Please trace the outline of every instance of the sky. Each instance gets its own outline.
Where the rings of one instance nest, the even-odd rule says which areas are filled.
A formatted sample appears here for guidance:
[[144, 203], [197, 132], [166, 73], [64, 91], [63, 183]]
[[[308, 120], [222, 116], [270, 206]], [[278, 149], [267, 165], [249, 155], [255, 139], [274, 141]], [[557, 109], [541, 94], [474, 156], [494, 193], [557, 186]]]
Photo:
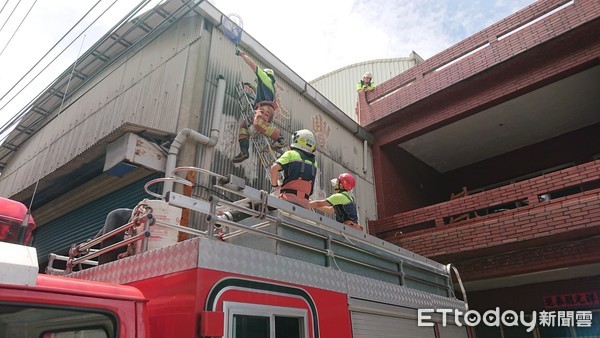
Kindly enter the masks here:
[[[226, 15], [235, 14], [241, 18], [244, 30], [305, 80], [309, 81], [337, 69], [356, 63], [376, 59], [406, 57], [413, 51], [427, 59], [530, 4], [535, 0], [415, 0], [409, 1], [387, 0], [314, 0], [295, 1], [275, 0], [208, 0]], [[131, 10], [138, 4], [138, 0], [0, 0], [0, 130], [59, 75]], [[150, 0], [149, 6], [154, 6], [162, 0]]]

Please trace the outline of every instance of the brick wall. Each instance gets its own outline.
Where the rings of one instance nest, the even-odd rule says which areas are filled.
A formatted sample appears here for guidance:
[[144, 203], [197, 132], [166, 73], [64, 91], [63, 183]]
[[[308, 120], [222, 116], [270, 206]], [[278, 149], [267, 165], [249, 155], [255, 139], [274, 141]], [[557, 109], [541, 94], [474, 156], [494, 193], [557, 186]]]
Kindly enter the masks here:
[[[377, 162], [387, 174], [384, 177], [385, 183], [382, 187], [383, 190], [378, 192], [382, 199], [378, 199], [379, 205], [386, 205], [386, 213], [390, 214], [394, 214], [418, 208], [423, 206], [437, 203], [447, 198], [446, 189], [442, 179], [442, 175], [413, 156], [401, 148], [395, 146], [391, 146], [386, 151], [381, 153], [382, 159]], [[395, 163], [402, 163], [401, 167]]]
[[600, 159], [541, 176], [464, 197], [393, 215], [369, 223], [370, 232], [381, 237], [391, 241], [398, 241], [393, 236], [394, 231], [401, 230], [405, 227], [425, 222], [432, 221], [437, 225], [436, 231], [441, 231], [446, 228], [456, 229], [470, 223], [480, 222], [484, 219], [491, 221], [499, 218], [499, 214], [493, 214], [477, 219], [473, 219], [444, 226], [444, 218], [498, 205], [517, 200], [525, 199], [528, 206], [510, 212], [519, 213], [536, 207], [548, 205], [550, 203], [538, 201], [538, 195], [568, 187], [594, 181], [600, 180]]
[[452, 262], [459, 269], [462, 279], [466, 281], [478, 280], [508, 276], [528, 273], [536, 271], [544, 271], [600, 262], [600, 237], [593, 237], [567, 242], [552, 242], [545, 246], [539, 247], [533, 247], [487, 256], [486, 257], [476, 256], [465, 260]]
[[[384, 83], [378, 85], [374, 91], [360, 95], [361, 124], [373, 129], [379, 128], [391, 124], [384, 118], [403, 109], [403, 116], [423, 110], [421, 106], [418, 111], [406, 111], [405, 108], [427, 98], [429, 101], [437, 93], [454, 86], [468, 78], [477, 75], [550, 41], [560, 37], [560, 41], [553, 41], [553, 45], [545, 46], [544, 50], [528, 56], [534, 68], [537, 75], [533, 77], [530, 70], [527, 74], [509, 73], [507, 86], [482, 93], [482, 100], [478, 102], [471, 100], [462, 102], [449, 98], [456, 103], [454, 109], [446, 109], [444, 115], [439, 118], [447, 119], [457, 114], [523, 89], [537, 82], [543, 82], [544, 77], [550, 77], [591, 62], [597, 63], [597, 56], [600, 52], [599, 31], [600, 2], [593, 0], [581, 0], [501, 40], [498, 37], [568, 2], [564, 0], [545, 0], [537, 2], [468, 38]], [[487, 43], [487, 47], [439, 71], [435, 70], [453, 60]], [[390, 129], [388, 139], [380, 141], [384, 144], [398, 138], [408, 131], [396, 132]], [[427, 125], [433, 125], [436, 121], [429, 121]]]
[[[600, 60], [600, 2], [588, 0], [576, 1], [571, 5], [499, 41], [494, 40], [511, 29], [528, 22], [542, 14], [566, 3], [568, 1], [542, 0], [463, 41], [417, 66], [380, 85], [373, 91], [359, 96], [362, 111], [361, 123], [376, 135], [373, 150], [375, 167], [374, 176], [378, 200], [377, 211], [381, 218], [403, 209], [397, 202], [409, 200], [410, 196], [385, 195], [381, 192], [391, 193], [388, 188], [393, 180], [399, 180], [395, 173], [397, 162], [387, 151], [399, 143], [489, 108], [599, 64]], [[437, 72], [430, 72], [491, 39], [488, 47]], [[401, 87], [410, 82], [411, 86]]]
[[477, 255], [485, 255], [537, 245], [542, 245], [559, 241], [600, 234], [600, 188], [591, 191], [565, 197], [508, 211], [479, 218], [461, 225], [450, 225], [439, 227], [432, 231], [410, 234], [391, 240], [406, 249], [410, 250], [435, 260], [454, 260]]

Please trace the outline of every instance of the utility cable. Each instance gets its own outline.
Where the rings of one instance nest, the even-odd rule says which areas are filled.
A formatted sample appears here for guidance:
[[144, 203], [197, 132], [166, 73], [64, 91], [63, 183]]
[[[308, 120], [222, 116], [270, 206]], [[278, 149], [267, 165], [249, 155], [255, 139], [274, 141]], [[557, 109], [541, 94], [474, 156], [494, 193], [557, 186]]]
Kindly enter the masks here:
[[6, 25], [6, 24], [10, 19], [17, 9], [17, 8], [21, 2], [21, 0], [18, 1], [17, 4], [10, 13], [2, 25], [2, 27], [0, 27], [0, 32], [2, 32], [2, 31]]
[[1, 32], [3, 28], [4, 28], [6, 24], [10, 19], [16, 9], [19, 5], [21, 1], [22, 0], [19, 0], [19, 2], [17, 4], [13, 9], [2, 26], [1, 28], [0, 26], [0, 32]]
[[66, 87], [61, 103], [60, 107], [58, 111], [59, 115], [62, 111], [63, 106], [68, 90], [73, 74], [77, 65], [77, 61], [79, 61], [79, 58], [81, 54], [81, 51], [83, 47], [85, 39], [85, 34], [84, 36], [75, 62], [73, 65]]
[[[152, 0], [143, 0], [132, 10], [112, 28], [109, 32], [113, 32], [125, 22], [128, 21], [135, 16], [138, 12], [142, 10], [147, 3]], [[12, 123], [19, 119], [23, 116], [30, 110], [33, 103], [41, 97], [44, 93], [49, 88], [53, 86], [51, 83], [42, 93], [38, 94], [28, 106], [23, 108], [20, 112], [18, 117], [12, 119]], [[158, 26], [153, 29], [156, 30], [165, 24], [165, 22], [169, 22], [169, 25], [172, 24], [170, 17], [176, 14], [172, 13], [165, 18]], [[143, 20], [153, 14], [149, 11], [140, 19]], [[7, 135], [2, 139], [0, 139], [0, 144], [9, 136]], [[178, 12], [187, 5], [183, 5], [175, 12]], [[0, 130], [0, 136], [7, 130], [2, 129], [4, 130]], [[1, 107], [0, 106], [0, 110], [6, 107], [8, 103]], [[23, 90], [22, 88], [17, 95]], [[135, 45], [141, 41], [137, 41]], [[189, 1], [185, 1], [186, 4]], [[117, 1], [119, 0], [115, 0], [115, 2]], [[28, 84], [32, 82], [30, 81]], [[10, 100], [14, 99], [14, 97]], [[101, 41], [97, 42], [100, 43]]]
[[56, 43], [26, 72], [4, 95], [0, 97], [0, 101], [4, 99], [28, 74], [36, 67], [37, 67], [44, 58], [61, 42], [67, 37], [67, 35], [71, 33], [75, 27], [79, 25], [92, 10], [99, 4], [101, 0], [99, 0], [92, 6], [93, 7], [81, 17]]
[[[8, 104], [26, 88], [43, 72], [60, 56], [82, 35], [87, 31], [91, 25], [92, 25], [112, 7], [118, 0], [116, 0], [106, 9], [92, 22], [72, 41], [53, 59], [39, 72], [22, 88], [7, 102], [1, 107], [0, 106], [0, 111], [5, 108]], [[23, 109], [20, 113], [16, 115], [9, 121], [4, 125], [0, 131], [0, 135], [5, 132], [5, 129], [23, 116], [29, 110]]]
[[[53, 61], [54, 61], [69, 47], [93, 24], [111, 8], [118, 0], [115, 0], [104, 12], [89, 25], [85, 29], [82, 33], [81, 33], [62, 51], [43, 69], [31, 80], [16, 94], [5, 104], [0, 108], [0, 112], [3, 109], [44, 71], [48, 68]], [[3, 127], [0, 131], [0, 136], [4, 133], [9, 126], [13, 124], [27, 113], [34, 101], [40, 98], [44, 94], [42, 93], [38, 94], [28, 106], [23, 108], [20, 112], [7, 123]], [[142, 0], [137, 6], [128, 13], [126, 17], [120, 20], [110, 31], [111, 32], [113, 31], [124, 22], [128, 21], [131, 18], [139, 12], [150, 0]], [[48, 90], [53, 84], [50, 84], [44, 91]], [[0, 140], [0, 144], [5, 140], [7, 136]]]
[[9, 0], [7, 0], [4, 4], [0, 10], [0, 15], [2, 12], [6, 6], [8, 4]]
[[19, 30], [22, 24], [25, 20], [37, 2], [39, 0], [35, 0], [23, 18], [13, 33], [0, 53], [0, 57], [2, 55], [4, 51], [8, 46], [16, 34]]

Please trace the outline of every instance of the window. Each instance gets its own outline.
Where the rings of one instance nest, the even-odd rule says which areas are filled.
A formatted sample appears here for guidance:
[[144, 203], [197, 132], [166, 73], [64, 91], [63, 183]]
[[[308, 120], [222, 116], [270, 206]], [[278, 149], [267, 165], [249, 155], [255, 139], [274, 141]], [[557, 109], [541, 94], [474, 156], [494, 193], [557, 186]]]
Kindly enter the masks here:
[[307, 310], [303, 309], [261, 305], [245, 303], [224, 302], [226, 337], [231, 338], [307, 338]]
[[270, 338], [270, 318], [266, 317], [245, 315], [233, 315], [233, 330], [232, 337], [239, 338]]
[[116, 337], [116, 320], [112, 315], [105, 313], [97, 313], [84, 309], [65, 309], [48, 307], [0, 304], [0, 337], [30, 337], [53, 338], [112, 338]]
[[67, 331], [51, 333], [45, 333], [41, 338], [103, 338], [107, 337], [107, 332], [102, 329], [84, 329], [86, 330]]

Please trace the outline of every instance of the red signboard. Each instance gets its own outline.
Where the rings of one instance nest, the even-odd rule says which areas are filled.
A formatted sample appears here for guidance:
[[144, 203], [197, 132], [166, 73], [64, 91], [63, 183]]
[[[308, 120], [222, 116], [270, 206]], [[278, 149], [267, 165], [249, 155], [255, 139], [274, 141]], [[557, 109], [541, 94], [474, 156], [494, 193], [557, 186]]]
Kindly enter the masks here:
[[600, 301], [597, 291], [590, 291], [586, 292], [574, 293], [567, 294], [544, 296], [544, 309], [551, 309], [573, 307], [585, 307], [596, 306], [600, 305]]

